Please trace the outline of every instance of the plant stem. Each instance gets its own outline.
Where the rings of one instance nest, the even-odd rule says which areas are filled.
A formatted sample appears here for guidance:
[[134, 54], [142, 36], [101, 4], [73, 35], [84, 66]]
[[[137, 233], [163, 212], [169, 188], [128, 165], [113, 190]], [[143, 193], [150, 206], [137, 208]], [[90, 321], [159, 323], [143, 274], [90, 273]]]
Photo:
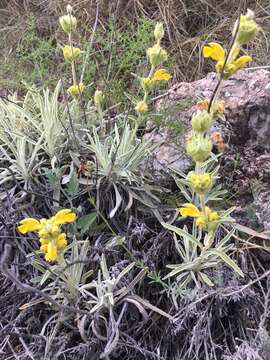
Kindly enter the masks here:
[[68, 36], [69, 38], [69, 44], [71, 49], [72, 57], [71, 65], [72, 69], [73, 85], [76, 85], [77, 83], [76, 73], [75, 66], [73, 51], [73, 47], [72, 36], [70, 32]]

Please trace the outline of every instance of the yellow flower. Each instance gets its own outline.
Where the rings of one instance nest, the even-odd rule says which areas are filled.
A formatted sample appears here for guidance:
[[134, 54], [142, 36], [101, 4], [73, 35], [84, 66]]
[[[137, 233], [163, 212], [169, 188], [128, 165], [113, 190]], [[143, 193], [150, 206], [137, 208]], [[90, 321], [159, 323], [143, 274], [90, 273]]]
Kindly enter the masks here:
[[40, 227], [40, 223], [38, 220], [31, 218], [26, 218], [20, 221], [20, 223], [21, 225], [17, 228], [20, 233], [25, 234], [28, 232], [37, 231]]
[[235, 66], [236, 70], [240, 69], [246, 66], [248, 62], [252, 61], [252, 58], [250, 56], [246, 55], [245, 56], [241, 56], [241, 57], [234, 61], [233, 65]]
[[196, 219], [196, 226], [200, 227], [201, 229], [205, 229], [209, 231], [215, 231], [218, 225], [219, 216], [217, 212], [212, 211], [209, 207], [205, 206], [204, 212], [199, 210], [196, 206], [190, 203], [186, 203], [188, 204], [184, 204], [182, 208], [181, 207], [179, 211], [182, 217], [191, 217]]
[[198, 217], [196, 221], [196, 225], [201, 228], [205, 228], [206, 224], [205, 218], [200, 216], [201, 217]]
[[213, 42], [212, 42], [203, 47], [203, 56], [206, 58], [210, 57], [212, 59], [216, 61], [219, 61], [225, 58], [225, 52], [223, 48], [220, 44]]
[[209, 220], [211, 221], [215, 221], [219, 219], [219, 216], [217, 212], [211, 212], [209, 216]]
[[217, 73], [222, 73], [223, 79], [227, 79], [236, 72], [240, 69], [246, 66], [248, 62], [252, 61], [252, 58], [249, 56], [242, 56], [236, 59], [239, 53], [240, 49], [239, 47], [235, 48], [228, 58], [225, 67], [224, 66], [226, 58], [226, 53], [222, 46], [217, 43], [213, 42], [203, 47], [203, 56], [206, 58], [210, 58], [217, 61], [216, 68]]
[[67, 245], [66, 235], [65, 233], [61, 233], [58, 237], [56, 242], [57, 246], [58, 249], [63, 250]]
[[37, 232], [39, 236], [40, 246], [40, 251], [44, 253], [46, 261], [54, 261], [58, 259], [58, 251], [64, 250], [67, 245], [66, 234], [61, 232], [60, 226], [67, 223], [73, 222], [76, 218], [76, 214], [69, 209], [64, 209], [59, 211], [53, 216], [49, 219], [41, 219], [40, 221], [31, 218], [27, 218], [21, 221], [17, 231], [19, 231], [24, 234], [27, 232], [33, 231]]
[[40, 238], [39, 240], [42, 246], [43, 245], [47, 245], [49, 241], [48, 239]]
[[201, 213], [200, 212], [198, 208], [194, 205], [190, 203], [185, 203], [182, 208], [181, 207], [179, 211], [181, 215], [181, 216], [186, 217], [191, 217], [195, 218], [199, 217]]
[[80, 85], [73, 85], [69, 87], [67, 91], [68, 91], [71, 96], [76, 99], [80, 97], [80, 95], [85, 89], [85, 85], [82, 83], [78, 84]]
[[139, 101], [136, 105], [135, 110], [140, 114], [147, 112], [148, 108], [147, 103], [144, 101]]
[[49, 242], [49, 243], [47, 247], [47, 252], [45, 256], [45, 260], [48, 261], [53, 261], [57, 260], [58, 255], [57, 250], [57, 248], [53, 241]]
[[40, 246], [40, 251], [45, 254], [47, 253], [48, 249], [48, 244], [45, 244]]
[[104, 96], [102, 91], [97, 89], [95, 92], [94, 97], [94, 102], [95, 106], [99, 109], [99, 108], [101, 109], [104, 99]]
[[59, 226], [55, 225], [53, 221], [53, 217], [50, 219], [41, 219], [40, 222], [40, 227], [38, 231], [38, 234], [40, 238], [45, 239], [49, 236], [49, 237], [58, 235], [60, 231]]
[[57, 214], [52, 217], [52, 223], [55, 225], [61, 225], [72, 222], [76, 219], [76, 214], [69, 209], [64, 209], [59, 211], [58, 210]]
[[194, 191], [199, 194], [203, 194], [207, 192], [210, 188], [212, 184], [212, 179], [210, 174], [208, 173], [201, 174], [197, 174], [194, 172], [190, 172], [187, 177], [188, 182], [189, 180], [190, 186], [193, 190]]
[[65, 60], [69, 61], [73, 61], [79, 59], [81, 54], [81, 50], [80, 48], [72, 47], [65, 45], [63, 49], [63, 55], [65, 59]]
[[160, 69], [156, 71], [155, 72], [153, 76], [152, 80], [157, 81], [169, 81], [171, 79], [171, 75], [169, 74], [167, 70], [163, 69]]
[[152, 80], [148, 77], [149, 78], [141, 78], [141, 85], [143, 89], [146, 93], [148, 93], [153, 90], [155, 83], [156, 82]]
[[155, 85], [160, 81], [168, 81], [171, 79], [171, 75], [164, 69], [158, 69], [154, 74], [152, 78], [146, 77], [148, 78], [141, 78], [141, 84], [144, 91], [148, 93], [152, 91]]

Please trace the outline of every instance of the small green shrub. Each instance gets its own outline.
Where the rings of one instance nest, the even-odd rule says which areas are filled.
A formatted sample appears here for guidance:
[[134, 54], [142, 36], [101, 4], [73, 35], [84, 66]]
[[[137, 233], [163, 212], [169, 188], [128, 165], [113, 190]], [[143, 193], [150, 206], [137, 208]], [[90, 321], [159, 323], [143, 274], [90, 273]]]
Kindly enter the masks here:
[[31, 15], [27, 20], [26, 29], [19, 44], [18, 45], [15, 52], [15, 59], [20, 63], [19, 72], [18, 71], [16, 82], [20, 83], [22, 81], [32, 84], [37, 84], [48, 85], [57, 81], [57, 72], [52, 71], [55, 66], [55, 58], [56, 42], [54, 37], [44, 38], [38, 33], [35, 15]]

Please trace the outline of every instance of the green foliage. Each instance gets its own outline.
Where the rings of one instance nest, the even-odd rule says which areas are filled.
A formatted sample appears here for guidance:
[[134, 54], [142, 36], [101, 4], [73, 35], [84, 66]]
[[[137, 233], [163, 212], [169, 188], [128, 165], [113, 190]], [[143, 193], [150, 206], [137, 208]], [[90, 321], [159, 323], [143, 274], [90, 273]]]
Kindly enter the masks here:
[[[31, 84], [46, 84], [44, 85], [56, 84], [58, 75], [55, 69], [55, 62], [56, 42], [53, 36], [45, 38], [37, 31], [37, 20], [34, 15], [30, 15], [26, 22], [26, 28], [19, 43], [15, 49], [15, 56], [11, 57], [10, 55], [7, 56], [7, 60], [2, 67], [2, 77], [7, 79], [7, 84], [23, 89], [24, 87], [23, 83]], [[14, 68], [16, 68], [16, 72], [14, 74]]]
[[180, 101], [179, 103], [173, 104], [168, 107], [165, 103], [162, 107], [162, 103], [158, 112], [151, 114], [151, 120], [159, 127], [165, 126], [173, 130], [174, 130], [175, 134], [178, 135], [182, 135], [185, 130], [185, 128], [179, 117], [179, 113], [184, 109], [188, 107], [188, 103], [186, 102], [182, 102]]
[[146, 17], [140, 17], [136, 25], [130, 22], [126, 27], [124, 31], [116, 26], [112, 19], [109, 20], [108, 29], [104, 30], [98, 30], [95, 36], [95, 42], [99, 49], [90, 56], [95, 59], [87, 64], [85, 82], [91, 82], [93, 81], [103, 88], [110, 105], [121, 102], [129, 105], [125, 93], [134, 93], [138, 87], [138, 85], [130, 73], [135, 73], [143, 75], [145, 71], [146, 61], [146, 49], [150, 42], [149, 35], [152, 31], [154, 22]]

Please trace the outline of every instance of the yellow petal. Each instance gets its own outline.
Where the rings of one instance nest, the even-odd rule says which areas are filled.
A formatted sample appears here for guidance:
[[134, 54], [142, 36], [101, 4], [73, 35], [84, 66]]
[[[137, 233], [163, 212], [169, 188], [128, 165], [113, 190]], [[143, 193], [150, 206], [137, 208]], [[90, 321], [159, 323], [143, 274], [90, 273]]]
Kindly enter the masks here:
[[206, 225], [205, 219], [202, 217], [198, 217], [196, 221], [196, 225], [201, 228], [204, 228]]
[[57, 244], [57, 248], [60, 250], [63, 250], [67, 245], [66, 235], [67, 234], [63, 233], [58, 236], [56, 244]]
[[218, 73], [222, 73], [221, 72], [224, 66], [224, 60], [221, 60], [217, 62], [216, 65], [216, 70]]
[[69, 61], [75, 60], [79, 58], [81, 54], [81, 52], [80, 48], [71, 47], [67, 45], [65, 45], [63, 49], [63, 55], [66, 60]]
[[215, 221], [219, 219], [219, 216], [217, 212], [212, 212], [209, 217], [210, 222], [211, 221]]
[[186, 217], [192, 217], [196, 218], [200, 216], [200, 212], [198, 208], [194, 205], [190, 203], [189, 203], [182, 205], [185, 206], [179, 209], [181, 216]]
[[67, 223], [73, 222], [76, 218], [76, 214], [69, 209], [62, 209], [64, 210], [60, 210], [52, 219], [53, 224], [56, 225], [61, 225]]
[[40, 222], [37, 220], [33, 218], [26, 218], [20, 221], [20, 226], [17, 228], [20, 233], [24, 234], [28, 232], [35, 231], [37, 231], [40, 227]]
[[169, 81], [171, 79], [171, 75], [167, 72], [168, 71], [164, 69], [160, 69], [156, 71], [153, 76], [152, 80], [157, 81]]
[[249, 56], [242, 56], [239, 58], [233, 63], [236, 68], [239, 69], [240, 69], [246, 66], [248, 62], [251, 62], [252, 60], [253, 59]]
[[40, 251], [46, 254], [48, 250], [48, 244], [45, 244], [40, 246]]
[[44, 238], [40, 238], [39, 240], [42, 246], [43, 245], [47, 245], [49, 242], [49, 240]]
[[71, 96], [75, 98], [79, 96], [81, 92], [82, 94], [85, 89], [85, 87], [84, 83], [80, 83], [79, 85], [72, 85], [68, 88], [67, 92], [68, 91]]
[[223, 48], [220, 44], [213, 42], [212, 42], [203, 47], [203, 56], [206, 58], [210, 57], [212, 59], [216, 61], [224, 60], [225, 56], [225, 52]]
[[51, 241], [47, 246], [47, 253], [45, 257], [45, 260], [48, 261], [54, 261], [56, 260], [58, 255], [57, 252], [57, 248], [55, 244]]
[[143, 101], [138, 101], [135, 107], [135, 111], [136, 111], [140, 114], [144, 113], [148, 111], [148, 107], [146, 102], [142, 100]]
[[209, 207], [205, 206], [205, 213], [207, 217], [209, 217], [211, 213], [211, 209]]

